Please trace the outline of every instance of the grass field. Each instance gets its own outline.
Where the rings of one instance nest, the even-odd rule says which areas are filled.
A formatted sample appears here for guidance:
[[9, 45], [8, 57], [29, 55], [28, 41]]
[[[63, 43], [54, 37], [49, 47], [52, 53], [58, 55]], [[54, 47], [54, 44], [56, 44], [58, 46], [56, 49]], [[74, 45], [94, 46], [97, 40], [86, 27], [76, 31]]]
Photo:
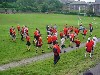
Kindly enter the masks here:
[[100, 62], [100, 43], [98, 43], [96, 48], [95, 49], [94, 55], [92, 61], [89, 57], [89, 54], [86, 59], [85, 57], [84, 59], [84, 52], [85, 52], [84, 48], [82, 48], [76, 52], [75, 50], [71, 52], [67, 53], [61, 55], [61, 58], [59, 62], [55, 65], [53, 65], [53, 57], [50, 58], [42, 61], [39, 61], [35, 63], [28, 65], [20, 67], [15, 68], [5, 71], [0, 72], [0, 75], [78, 75], [84, 71], [94, 66], [98, 63]]
[[[35, 48], [32, 44], [31, 48], [31, 52], [26, 52], [26, 41], [23, 41], [23, 43], [20, 39], [20, 35], [17, 35], [17, 42], [15, 43], [11, 41], [9, 34], [9, 28], [12, 26], [17, 27], [17, 24], [20, 24], [21, 26], [25, 25], [29, 27], [29, 33], [31, 37], [31, 43], [33, 40], [33, 30], [34, 32], [35, 28], [37, 28], [41, 31], [43, 40], [43, 48], [45, 52], [50, 52], [53, 50], [48, 50], [47, 47], [46, 36], [47, 38], [46, 33], [46, 25], [49, 24], [49, 25], [52, 24], [57, 24], [58, 28], [58, 32], [63, 29], [64, 25], [67, 23], [69, 27], [71, 25], [79, 27], [78, 26], [78, 16], [74, 15], [70, 15], [54, 14], [0, 14], [0, 43], [1, 41], [0, 46], [0, 64], [3, 64], [8, 63], [13, 61], [17, 61], [23, 59], [23, 58], [27, 58], [42, 54], [41, 52], [35, 53]], [[87, 28], [88, 28], [88, 24], [92, 22], [93, 22], [94, 29], [93, 34], [96, 34], [98, 38], [100, 35], [99, 30], [100, 32], [100, 19], [99, 17], [95, 17], [95, 20], [93, 20], [93, 17], [86, 17], [80, 16], [81, 20], [80, 22], [82, 21], [84, 26]], [[82, 42], [86, 41], [88, 39], [83, 40], [82, 37], [82, 35], [79, 35], [80, 38]], [[60, 66], [61, 68], [65, 67], [64, 66], [65, 65], [60, 62]], [[76, 59], [76, 62], [78, 62], [78, 60], [82, 61], [80, 60], [84, 58], [84, 57], [81, 56], [80, 59]], [[48, 65], [49, 63], [49, 61], [52, 63], [54, 62], [51, 61], [50, 61], [51, 59], [48, 59], [47, 62]], [[53, 71], [52, 74], [54, 71], [53, 72], [54, 69], [51, 69], [54, 67], [50, 67], [50, 70], [52, 71], [48, 71], [50, 72]], [[44, 61], [42, 62], [43, 61], [39, 62], [40, 67], [41, 66]], [[69, 60], [72, 57], [73, 59], [73, 56], [70, 55], [70, 52], [69, 55]], [[68, 46], [68, 41], [66, 41], [66, 46]], [[62, 60], [63, 62], [64, 58], [63, 57], [67, 55], [63, 55]], [[36, 69], [40, 68], [37, 66], [35, 66], [36, 68]], [[45, 71], [42, 73], [48, 74], [47, 73], [47, 72], [45, 73]], [[80, 54], [82, 50], [80, 50], [79, 52]], [[38, 65], [38, 63], [34, 63], [36, 64], [34, 65]], [[55, 67], [55, 70], [57, 68], [58, 70], [58, 67]], [[40, 73], [42, 69], [41, 69], [39, 73], [40, 75], [41, 73]], [[89, 32], [88, 34], [87, 38], [89, 36]], [[30, 67], [30, 71], [31, 69], [33, 67]], [[46, 69], [48, 68], [44, 68], [44, 71]], [[16, 74], [17, 72], [15, 71], [14, 73]], [[72, 54], [74, 53], [76, 52], [72, 52]], [[63, 67], [61, 67], [61, 65], [63, 65]], [[35, 68], [33, 69], [31, 70], [35, 70]], [[38, 74], [36, 71], [36, 75]], [[61, 74], [63, 74], [62, 71]], [[21, 70], [23, 69], [22, 67]], [[87, 60], [89, 60], [88, 58]], [[85, 62], [84, 60], [83, 62]], [[44, 63], [43, 65], [45, 65]], [[54, 65], [50, 65], [52, 66]], [[20, 70], [19, 68], [18, 70]], [[11, 71], [13, 71], [12, 69]], [[66, 70], [65, 72], [67, 72]], [[50, 73], [48, 73], [49, 75]], [[81, 66], [81, 63], [80, 64]], [[10, 74], [10, 71], [9, 72]]]

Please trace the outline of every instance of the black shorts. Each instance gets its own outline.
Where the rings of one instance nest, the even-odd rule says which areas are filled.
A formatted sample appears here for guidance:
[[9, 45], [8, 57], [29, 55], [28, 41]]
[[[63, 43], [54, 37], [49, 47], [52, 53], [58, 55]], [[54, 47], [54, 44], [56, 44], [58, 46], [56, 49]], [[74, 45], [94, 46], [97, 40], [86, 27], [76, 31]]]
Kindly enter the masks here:
[[52, 44], [52, 42], [47, 43], [50, 44]]
[[86, 36], [86, 34], [82, 34], [85, 36]]
[[74, 42], [74, 38], [72, 39], [71, 37], [70, 40], [72, 42]]
[[16, 36], [16, 35], [12, 35], [12, 36], [15, 40]]
[[30, 46], [31, 44], [28, 40], [26, 44], [26, 45]]
[[17, 30], [20, 31], [20, 29]]
[[12, 35], [12, 32], [10, 32], [10, 35]]
[[43, 44], [39, 45], [37, 40], [36, 45], [36, 47], [41, 47], [42, 45]]
[[80, 45], [81, 44], [76, 44], [76, 47], [79, 47]]
[[53, 45], [57, 44], [56, 43], [56, 41], [53, 41]]

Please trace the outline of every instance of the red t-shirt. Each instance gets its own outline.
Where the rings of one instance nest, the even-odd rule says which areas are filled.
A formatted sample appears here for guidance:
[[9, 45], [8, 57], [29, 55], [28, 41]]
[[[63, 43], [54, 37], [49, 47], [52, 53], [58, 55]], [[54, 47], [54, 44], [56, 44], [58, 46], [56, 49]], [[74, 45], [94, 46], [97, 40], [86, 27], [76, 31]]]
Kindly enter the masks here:
[[56, 41], [57, 40], [57, 36], [53, 35], [55, 36], [52, 36], [52, 41]]
[[82, 32], [85, 34], [87, 34], [87, 30], [86, 29]]
[[75, 43], [79, 45], [80, 44], [80, 40], [75, 40]]
[[79, 30], [78, 29], [74, 29], [76, 30], [74, 31], [78, 36]]
[[68, 31], [68, 29], [66, 28], [64, 28], [64, 34], [67, 35]]
[[86, 43], [86, 48], [87, 52], [91, 52], [92, 48], [92, 44], [93, 43], [90, 42]]
[[63, 32], [60, 32], [60, 37], [63, 37]]
[[74, 38], [75, 36], [73, 32], [71, 35], [70, 33], [70, 38]]
[[10, 27], [10, 33], [14, 32], [13, 31], [12, 27], [11, 29]]
[[60, 47], [56, 44], [52, 47], [57, 49], [57, 52], [59, 55], [60, 51]]
[[52, 36], [50, 35], [48, 35], [47, 39], [48, 43], [51, 43], [52, 41]]

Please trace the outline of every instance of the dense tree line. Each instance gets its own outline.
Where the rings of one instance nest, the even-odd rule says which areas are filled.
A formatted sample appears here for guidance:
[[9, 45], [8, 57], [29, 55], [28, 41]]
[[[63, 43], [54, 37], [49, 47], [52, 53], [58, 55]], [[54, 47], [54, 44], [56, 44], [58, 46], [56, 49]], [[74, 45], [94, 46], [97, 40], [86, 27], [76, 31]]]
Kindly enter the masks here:
[[58, 0], [0, 0], [0, 8], [15, 8], [15, 10], [20, 11], [29, 12], [27, 11], [36, 12], [57, 12], [61, 11], [63, 4]]

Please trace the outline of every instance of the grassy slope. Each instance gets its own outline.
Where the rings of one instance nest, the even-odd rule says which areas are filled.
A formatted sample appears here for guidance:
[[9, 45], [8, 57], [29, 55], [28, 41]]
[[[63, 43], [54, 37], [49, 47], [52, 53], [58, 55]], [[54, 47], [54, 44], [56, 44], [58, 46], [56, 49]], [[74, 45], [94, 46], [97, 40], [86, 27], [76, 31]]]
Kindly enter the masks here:
[[82, 48], [76, 52], [75, 50], [71, 52], [67, 53], [61, 55], [61, 58], [59, 62], [54, 66], [53, 63], [53, 57], [42, 61], [39, 61], [30, 65], [28, 65], [20, 67], [15, 68], [5, 71], [0, 72], [0, 75], [77, 75], [87, 69], [89, 69], [89, 68], [94, 66], [95, 64], [96, 66], [96, 63], [100, 62], [100, 57], [99, 59], [100, 55], [100, 44], [99, 42], [96, 48], [95, 47], [95, 52], [93, 56], [93, 57], [92, 61], [89, 57], [89, 55], [87, 55], [87, 58], [84, 58], [84, 54], [85, 52], [84, 48]]
[[[38, 55], [42, 54], [40, 52], [37, 54], [35, 52], [35, 48], [33, 45], [31, 48], [31, 52], [24, 52], [26, 51], [25, 40], [23, 43], [20, 39], [20, 35], [17, 35], [17, 43], [15, 43], [11, 42], [9, 35], [9, 28], [12, 26], [17, 27], [17, 24], [20, 24], [21, 26], [26, 25], [29, 27], [29, 33], [31, 36], [31, 43], [33, 39], [33, 32], [37, 26], [37, 28], [39, 28], [42, 34], [43, 38], [43, 44], [44, 42], [43, 49], [46, 51], [44, 52], [48, 52], [52, 51], [47, 49], [46, 35], [46, 31], [45, 26], [48, 24], [56, 24], [58, 25], [58, 29], [59, 31], [63, 29], [64, 25], [65, 24], [67, 23], [69, 25], [77, 26], [77, 16], [70, 15], [66, 15], [50, 14], [13, 14], [15, 15], [11, 14], [0, 14], [0, 43], [1, 41], [0, 46], [0, 64], [9, 63], [7, 62], [15, 61], [25, 58], [31, 57], [37, 55]], [[87, 27], [88, 27], [88, 23], [92, 22], [94, 18], [84, 17], [81, 16], [83, 24]], [[100, 33], [98, 33], [100, 27], [99, 24], [97, 24], [98, 26], [94, 32], [98, 37], [100, 34]], [[100, 18], [96, 18], [96, 22], [98, 23], [100, 22]], [[85, 40], [82, 40], [82, 37], [81, 35], [78, 36], [81, 38], [81, 41], [83, 41]], [[65, 44], [68, 45], [68, 43]]]

